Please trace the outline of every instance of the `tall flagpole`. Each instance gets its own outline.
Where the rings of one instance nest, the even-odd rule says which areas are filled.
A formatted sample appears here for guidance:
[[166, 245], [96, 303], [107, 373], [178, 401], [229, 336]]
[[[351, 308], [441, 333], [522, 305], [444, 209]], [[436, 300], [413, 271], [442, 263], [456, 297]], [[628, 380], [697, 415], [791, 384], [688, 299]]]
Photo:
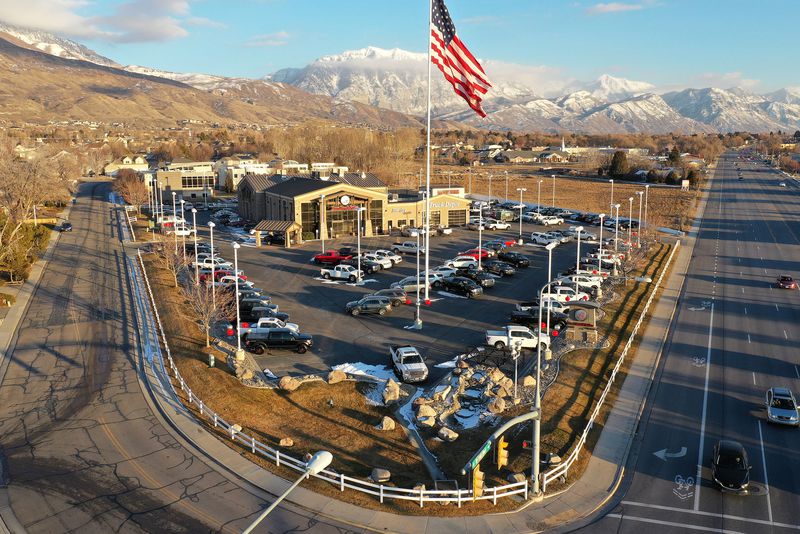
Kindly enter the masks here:
[[430, 183], [431, 161], [431, 75], [432, 69], [431, 65], [432, 43], [432, 0], [429, 0], [429, 22], [427, 30], [428, 38], [428, 42], [427, 53], [428, 57], [427, 74], [427, 109], [426, 172], [426, 190], [425, 209], [426, 213], [425, 222], [425, 303], [430, 304], [429, 291], [429, 261], [430, 253], [429, 249], [430, 237], [429, 211], [430, 205]]

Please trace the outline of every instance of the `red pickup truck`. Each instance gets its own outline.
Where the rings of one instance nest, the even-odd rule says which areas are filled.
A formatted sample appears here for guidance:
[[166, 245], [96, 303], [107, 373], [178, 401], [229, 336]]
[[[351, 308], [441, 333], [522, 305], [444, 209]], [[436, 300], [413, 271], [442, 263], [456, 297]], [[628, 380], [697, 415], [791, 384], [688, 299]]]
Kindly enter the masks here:
[[347, 260], [352, 259], [353, 256], [349, 254], [341, 254], [335, 250], [330, 250], [323, 253], [314, 256], [313, 261], [317, 264], [322, 264], [337, 265], [343, 261]]

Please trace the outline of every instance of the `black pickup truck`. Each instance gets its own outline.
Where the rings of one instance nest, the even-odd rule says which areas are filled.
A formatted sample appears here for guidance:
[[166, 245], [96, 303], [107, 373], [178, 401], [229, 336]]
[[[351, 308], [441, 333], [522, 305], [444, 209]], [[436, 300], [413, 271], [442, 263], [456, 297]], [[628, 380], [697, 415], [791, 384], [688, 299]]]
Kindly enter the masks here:
[[258, 355], [263, 354], [268, 348], [292, 349], [301, 354], [306, 352], [313, 344], [313, 340], [311, 335], [294, 332], [294, 331], [287, 328], [275, 328], [263, 333], [255, 332], [245, 334], [243, 338], [247, 350], [252, 353]]

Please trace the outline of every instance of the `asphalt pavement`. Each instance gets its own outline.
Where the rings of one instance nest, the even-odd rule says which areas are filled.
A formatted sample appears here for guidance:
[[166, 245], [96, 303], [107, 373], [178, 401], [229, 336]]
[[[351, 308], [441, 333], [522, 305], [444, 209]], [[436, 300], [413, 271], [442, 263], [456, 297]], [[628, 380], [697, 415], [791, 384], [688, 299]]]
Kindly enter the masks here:
[[[797, 449], [800, 429], [771, 426], [765, 421], [764, 394], [769, 387], [784, 385], [800, 392], [797, 325], [800, 318], [798, 291], [776, 289], [775, 278], [784, 272], [797, 277], [800, 260], [799, 190], [793, 182], [782, 188], [777, 183], [789, 180], [772, 169], [740, 160], [730, 152], [719, 160], [682, 294], [673, 323], [615, 507], [606, 516], [583, 530], [587, 532], [675, 532], [698, 531], [721, 532], [800, 532], [800, 453]], [[711, 447], [720, 439], [738, 440], [746, 447], [752, 466], [750, 494], [721, 493], [710, 478]], [[742, 180], [738, 179], [735, 163], [742, 169]]]

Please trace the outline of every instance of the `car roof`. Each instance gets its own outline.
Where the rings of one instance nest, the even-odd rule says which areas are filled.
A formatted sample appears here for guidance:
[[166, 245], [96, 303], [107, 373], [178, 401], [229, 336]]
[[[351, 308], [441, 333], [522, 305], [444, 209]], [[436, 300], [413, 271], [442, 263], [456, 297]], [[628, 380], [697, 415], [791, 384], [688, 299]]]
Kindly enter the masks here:
[[730, 440], [720, 440], [718, 443], [718, 450], [720, 453], [733, 454], [744, 454], [745, 450], [742, 444], [736, 441]]
[[788, 388], [784, 387], [772, 387], [771, 390], [773, 394], [773, 396], [790, 398], [792, 397], [792, 393], [791, 392]]
[[779, 276], [780, 279], [789, 280], [790, 280], [793, 278], [789, 275], [784, 274]]

